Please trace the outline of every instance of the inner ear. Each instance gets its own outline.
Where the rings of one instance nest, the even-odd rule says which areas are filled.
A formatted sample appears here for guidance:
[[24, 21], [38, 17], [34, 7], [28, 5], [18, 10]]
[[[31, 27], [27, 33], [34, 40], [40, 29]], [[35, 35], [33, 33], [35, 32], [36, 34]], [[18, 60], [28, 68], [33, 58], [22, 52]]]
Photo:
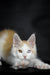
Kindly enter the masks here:
[[13, 42], [13, 46], [18, 47], [20, 46], [22, 41], [17, 33], [14, 33]]
[[32, 48], [34, 47], [36, 39], [35, 36], [35, 34], [32, 34], [27, 41]]

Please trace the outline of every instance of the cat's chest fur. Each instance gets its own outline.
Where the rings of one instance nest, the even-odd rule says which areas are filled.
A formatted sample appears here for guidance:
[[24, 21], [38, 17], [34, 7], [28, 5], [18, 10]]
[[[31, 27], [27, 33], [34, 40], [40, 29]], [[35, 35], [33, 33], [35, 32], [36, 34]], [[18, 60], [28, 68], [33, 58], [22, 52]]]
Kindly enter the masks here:
[[[21, 68], [32, 67], [33, 65], [33, 60], [32, 62], [33, 59], [28, 60], [26, 59], [20, 59], [17, 57], [15, 57], [11, 55], [9, 55], [9, 57], [7, 59], [8, 63], [13, 64], [15, 66], [17, 66], [18, 64], [19, 68]], [[15, 63], [14, 64], [14, 62], [15, 62]]]

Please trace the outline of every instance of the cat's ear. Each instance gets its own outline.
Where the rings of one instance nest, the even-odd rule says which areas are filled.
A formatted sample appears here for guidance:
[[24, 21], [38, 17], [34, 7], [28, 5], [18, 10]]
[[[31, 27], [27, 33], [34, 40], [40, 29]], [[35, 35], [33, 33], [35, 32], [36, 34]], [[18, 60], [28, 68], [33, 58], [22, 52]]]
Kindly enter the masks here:
[[22, 41], [17, 33], [14, 33], [13, 40], [13, 46], [15, 47], [19, 47], [20, 46]]
[[35, 34], [32, 34], [27, 41], [32, 48], [34, 47], [36, 39], [35, 36]]

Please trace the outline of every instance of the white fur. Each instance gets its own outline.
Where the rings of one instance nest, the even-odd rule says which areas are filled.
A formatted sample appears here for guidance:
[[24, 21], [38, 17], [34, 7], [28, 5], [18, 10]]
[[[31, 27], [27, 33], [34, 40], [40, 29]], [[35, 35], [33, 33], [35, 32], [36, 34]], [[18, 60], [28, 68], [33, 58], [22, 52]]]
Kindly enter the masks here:
[[26, 56], [26, 59], [30, 59], [32, 54], [33, 54], [34, 58], [35, 56], [32, 52], [32, 51], [29, 53], [27, 53], [28, 50], [32, 50], [28, 47], [28, 45], [24, 43], [22, 47], [18, 49], [22, 50], [22, 53], [19, 53], [18, 51], [18, 55], [20, 59], [24, 59], [24, 56]]
[[[25, 60], [24, 57], [25, 56], [26, 56], [26, 60], [30, 60], [30, 58], [35, 58], [36, 55], [33, 54], [32, 51], [29, 53], [27, 53], [28, 49], [29, 51], [30, 49], [27, 44], [23, 44], [23, 46], [17, 49], [18, 48], [13, 47], [10, 54], [11, 55], [16, 58], [20, 60]], [[22, 50], [22, 53], [18, 53], [20, 52], [17, 50]], [[16, 60], [15, 59], [15, 61], [16, 61]]]

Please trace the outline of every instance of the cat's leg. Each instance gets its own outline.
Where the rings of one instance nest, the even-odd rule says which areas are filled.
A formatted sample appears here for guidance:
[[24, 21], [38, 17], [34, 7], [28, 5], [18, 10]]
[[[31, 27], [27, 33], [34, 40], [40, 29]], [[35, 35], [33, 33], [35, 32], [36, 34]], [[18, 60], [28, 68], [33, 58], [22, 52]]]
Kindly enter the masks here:
[[50, 65], [46, 63], [45, 63], [39, 59], [35, 59], [33, 60], [34, 66], [35, 68], [40, 69], [50, 69]]
[[2, 66], [1, 57], [0, 55], [0, 66]]
[[20, 64], [19, 68], [20, 68], [24, 69], [28, 67], [29, 63], [29, 61], [24, 60], [20, 62]]
[[19, 68], [16, 66], [12, 66], [10, 67], [17, 70]]
[[11, 68], [16, 69], [22, 68], [23, 69], [27, 68], [27, 65], [30, 63], [27, 61], [20, 61], [22, 62], [17, 62], [12, 66], [11, 67]]
[[17, 70], [18, 68], [19, 70], [19, 65], [16, 61], [15, 65], [14, 63], [13, 66], [10, 67]]

